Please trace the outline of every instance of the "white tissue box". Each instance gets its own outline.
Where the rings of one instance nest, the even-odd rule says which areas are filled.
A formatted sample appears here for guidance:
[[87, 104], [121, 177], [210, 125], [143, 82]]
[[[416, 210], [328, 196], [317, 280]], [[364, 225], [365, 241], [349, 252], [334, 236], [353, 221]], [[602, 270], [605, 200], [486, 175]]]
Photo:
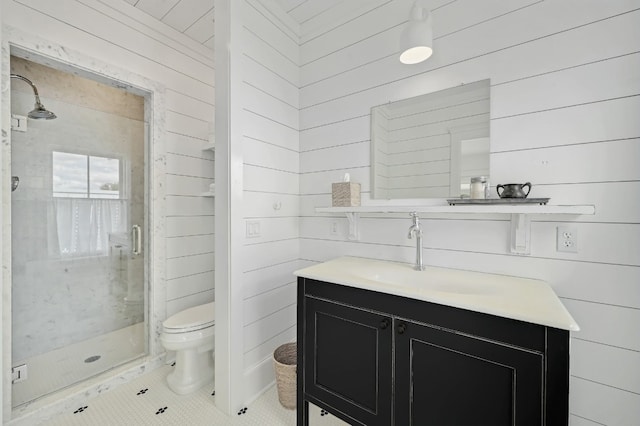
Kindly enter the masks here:
[[360, 197], [361, 190], [360, 183], [346, 182], [341, 182], [337, 183], [332, 183], [332, 207], [353, 207], [361, 205], [361, 195]]

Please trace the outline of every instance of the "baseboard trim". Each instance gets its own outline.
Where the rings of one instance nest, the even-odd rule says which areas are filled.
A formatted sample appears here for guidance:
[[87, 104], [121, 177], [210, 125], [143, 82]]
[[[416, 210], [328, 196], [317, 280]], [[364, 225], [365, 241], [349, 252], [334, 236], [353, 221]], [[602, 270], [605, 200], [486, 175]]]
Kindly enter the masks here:
[[273, 358], [270, 356], [265, 359], [244, 372], [244, 400], [246, 405], [247, 405], [254, 401], [275, 384], [275, 370], [273, 364]]

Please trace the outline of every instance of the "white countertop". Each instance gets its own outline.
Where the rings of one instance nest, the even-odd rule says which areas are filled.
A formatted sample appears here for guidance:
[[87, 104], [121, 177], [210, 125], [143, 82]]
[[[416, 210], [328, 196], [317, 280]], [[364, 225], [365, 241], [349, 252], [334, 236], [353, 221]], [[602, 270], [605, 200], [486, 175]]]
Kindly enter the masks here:
[[578, 332], [579, 327], [550, 286], [545, 281], [500, 275], [435, 267], [427, 267], [425, 271], [416, 271], [408, 264], [354, 257], [342, 257], [306, 268], [293, 272], [297, 276], [390, 294], [416, 299], [557, 328]]

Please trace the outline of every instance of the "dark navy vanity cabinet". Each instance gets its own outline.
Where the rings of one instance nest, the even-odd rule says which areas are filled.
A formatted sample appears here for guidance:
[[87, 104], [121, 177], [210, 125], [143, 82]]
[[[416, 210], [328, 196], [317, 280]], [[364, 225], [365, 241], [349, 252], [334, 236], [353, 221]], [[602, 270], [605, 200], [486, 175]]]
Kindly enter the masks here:
[[310, 402], [351, 424], [376, 425], [493, 425], [568, 425], [569, 331], [379, 292], [298, 277], [298, 326], [297, 425], [308, 425], [308, 407]]

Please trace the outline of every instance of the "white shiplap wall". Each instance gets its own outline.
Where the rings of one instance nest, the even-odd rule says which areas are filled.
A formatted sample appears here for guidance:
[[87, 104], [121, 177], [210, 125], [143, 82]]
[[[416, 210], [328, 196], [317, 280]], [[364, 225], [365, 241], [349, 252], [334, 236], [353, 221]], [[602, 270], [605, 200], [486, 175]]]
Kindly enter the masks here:
[[[216, 33], [216, 38], [229, 37], [229, 43], [221, 43], [221, 49], [229, 49], [226, 57], [218, 50], [215, 54], [229, 62], [229, 82], [229, 101], [228, 134], [220, 128], [215, 130], [221, 137], [228, 136], [229, 142], [218, 161], [228, 163], [229, 170], [227, 235], [229, 240], [228, 290], [216, 292], [229, 301], [229, 336], [229, 358], [223, 361], [228, 364], [230, 397], [228, 408], [235, 411], [254, 398], [275, 380], [271, 354], [279, 344], [295, 340], [296, 325], [296, 290], [293, 272], [300, 267], [299, 256], [299, 51], [297, 24], [273, 3], [258, 0], [218, 1], [215, 10], [229, 10], [229, 34]], [[241, 357], [240, 367], [234, 358]], [[219, 382], [225, 387], [226, 378]]]
[[166, 152], [165, 201], [166, 211], [161, 213], [165, 224], [166, 259], [157, 259], [158, 265], [165, 265], [166, 287], [166, 315], [170, 315], [184, 308], [213, 300], [214, 238], [214, 199], [199, 197], [213, 181], [214, 161], [213, 152], [201, 150], [208, 142], [214, 111], [214, 74], [213, 55], [210, 50], [123, 2], [107, 3], [96, 0], [66, 0], [54, 3], [42, 0], [2, 0], [2, 25], [11, 27], [96, 60], [139, 75], [163, 87], [166, 110], [164, 127], [167, 132], [159, 137], [164, 141]]
[[296, 296], [294, 271], [299, 267], [299, 132], [299, 49], [296, 31], [280, 21], [283, 15], [274, 15], [275, 9], [266, 9], [260, 1], [246, 1], [245, 12], [242, 17], [244, 24], [242, 51], [243, 130], [242, 135], [243, 169], [243, 200], [245, 225], [259, 225], [259, 236], [244, 238], [242, 253], [243, 319], [245, 387], [244, 392], [246, 399], [250, 399], [273, 381], [272, 352], [278, 345], [295, 339], [296, 323]]
[[[551, 197], [553, 204], [596, 204], [596, 215], [583, 217], [535, 216], [532, 223], [532, 255], [525, 257], [511, 255], [508, 250], [509, 221], [501, 216], [426, 217], [424, 255], [428, 264], [548, 280], [583, 330], [572, 335], [571, 372], [571, 421], [573, 425], [628, 425], [640, 422], [640, 107], [640, 1], [632, 0], [597, 1], [593, 0], [433, 1], [435, 53], [425, 64], [402, 66], [397, 59], [399, 34], [408, 17], [409, 2], [372, 2], [350, 21], [336, 15], [332, 25], [305, 38], [301, 45], [300, 135], [301, 259], [318, 262], [343, 254], [412, 262], [415, 248], [406, 237], [409, 218], [370, 215], [361, 219], [361, 242], [350, 242], [330, 234], [331, 221], [339, 221], [344, 235], [346, 224], [344, 217], [315, 214], [314, 207], [331, 205], [330, 185], [347, 172], [362, 185], [365, 199], [369, 193], [369, 107], [490, 77], [491, 81], [491, 182], [533, 182], [532, 197]], [[576, 225], [580, 252], [576, 254], [555, 252], [555, 226], [568, 221]]]

